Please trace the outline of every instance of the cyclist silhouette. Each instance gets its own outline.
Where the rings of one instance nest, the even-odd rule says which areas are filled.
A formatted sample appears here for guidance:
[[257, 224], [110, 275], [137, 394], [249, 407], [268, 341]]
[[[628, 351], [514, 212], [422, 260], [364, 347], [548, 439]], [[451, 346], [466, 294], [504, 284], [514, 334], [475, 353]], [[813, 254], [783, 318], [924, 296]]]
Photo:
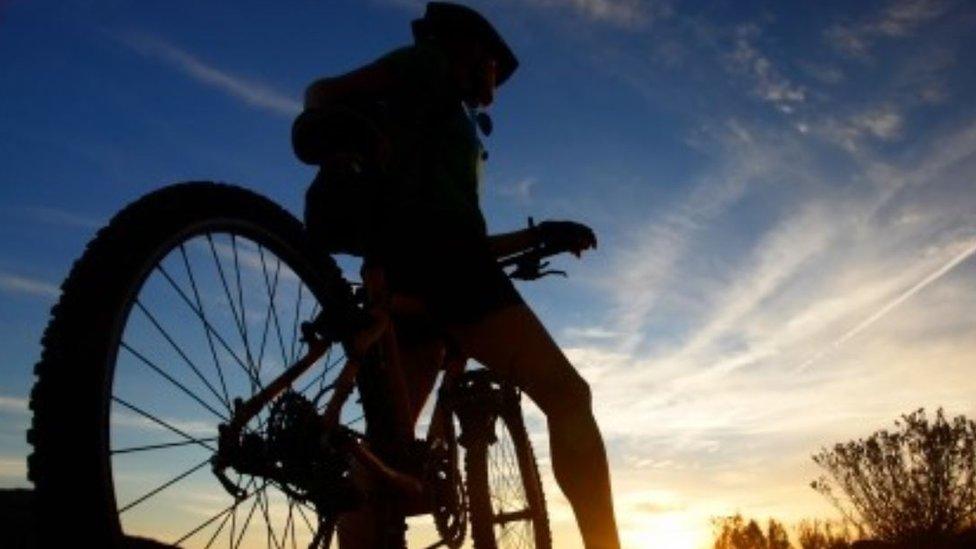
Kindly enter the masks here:
[[[580, 253], [597, 245], [595, 233], [583, 224], [566, 221], [547, 221], [523, 230], [488, 236], [478, 201], [480, 167], [486, 156], [477, 134], [491, 132], [490, 118], [478, 110], [493, 103], [495, 89], [511, 76], [519, 62], [489, 21], [468, 7], [431, 1], [423, 17], [413, 22], [414, 43], [342, 76], [317, 80], [306, 89], [305, 111], [295, 124], [294, 145], [301, 160], [322, 167], [306, 196], [306, 227], [328, 250], [364, 256], [369, 263], [381, 265], [391, 288], [424, 298], [433, 323], [402, 321], [397, 334], [407, 375], [414, 422], [431, 391], [446, 351], [442, 334], [464, 354], [513, 381], [542, 409], [548, 420], [552, 462], [556, 480], [570, 502], [587, 548], [619, 548], [605, 448], [592, 412], [590, 389], [498, 265], [496, 260], [542, 244], [550, 250]], [[340, 520], [340, 543], [344, 548], [369, 545], [366, 522], [351, 515]]]

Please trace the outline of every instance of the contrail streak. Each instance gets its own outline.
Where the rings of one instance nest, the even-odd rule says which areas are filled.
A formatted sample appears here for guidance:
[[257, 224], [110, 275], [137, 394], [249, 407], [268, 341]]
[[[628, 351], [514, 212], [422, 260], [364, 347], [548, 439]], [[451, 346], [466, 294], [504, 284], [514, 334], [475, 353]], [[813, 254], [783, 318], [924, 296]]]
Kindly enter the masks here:
[[300, 102], [277, 91], [261, 83], [250, 81], [207, 64], [190, 53], [154, 36], [142, 33], [131, 32], [122, 35], [120, 39], [127, 45], [138, 52], [165, 61], [199, 82], [217, 89], [250, 105], [287, 117], [291, 117], [300, 112], [302, 107]]
[[835, 347], [841, 345], [861, 332], [905, 301], [926, 287], [946, 274], [958, 265], [976, 253], [976, 240], [970, 246], [932, 273], [880, 309], [874, 314], [846, 333], [833, 343]]
[[886, 304], [869, 317], [845, 333], [832, 343], [828, 349], [820, 352], [799, 366], [797, 370], [802, 370], [841, 346], [849, 340], [859, 334], [907, 300], [932, 283], [938, 280], [957, 266], [976, 253], [976, 239], [968, 247], [920, 281], [891, 301]]

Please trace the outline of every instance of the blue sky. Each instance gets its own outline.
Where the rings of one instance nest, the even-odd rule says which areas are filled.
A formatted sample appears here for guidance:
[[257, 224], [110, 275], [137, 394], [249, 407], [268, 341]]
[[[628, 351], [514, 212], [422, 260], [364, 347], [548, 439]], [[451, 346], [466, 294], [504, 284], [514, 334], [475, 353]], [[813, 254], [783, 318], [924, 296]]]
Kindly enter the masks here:
[[[626, 0], [501, 0], [472, 3], [496, 23], [521, 58], [522, 67], [498, 95], [482, 204], [492, 230], [518, 229], [528, 216], [585, 220], [600, 234], [600, 248], [580, 261], [556, 260], [572, 275], [520, 287], [593, 387], [598, 417], [607, 435], [625, 538], [634, 548], [653, 536], [677, 547], [697, 547], [708, 533], [708, 516], [738, 511], [793, 519], [831, 512], [806, 483], [817, 473], [808, 456], [821, 445], [865, 434], [920, 405], [976, 416], [972, 401], [976, 327], [976, 247], [976, 62], [976, 10], [964, 0], [899, 0], [871, 2], [681, 2]], [[8, 0], [0, 4], [0, 345], [0, 483], [23, 486], [25, 401], [48, 310], [73, 259], [113, 212], [151, 189], [188, 179], [223, 180], [253, 188], [297, 213], [312, 170], [293, 159], [287, 134], [304, 86], [314, 78], [347, 71], [409, 41], [409, 20], [421, 13], [422, 3], [405, 0], [302, 2], [56, 2]], [[556, 533], [573, 546], [569, 514], [550, 479]], [[534, 434], [547, 467], [543, 423], [533, 411]]]

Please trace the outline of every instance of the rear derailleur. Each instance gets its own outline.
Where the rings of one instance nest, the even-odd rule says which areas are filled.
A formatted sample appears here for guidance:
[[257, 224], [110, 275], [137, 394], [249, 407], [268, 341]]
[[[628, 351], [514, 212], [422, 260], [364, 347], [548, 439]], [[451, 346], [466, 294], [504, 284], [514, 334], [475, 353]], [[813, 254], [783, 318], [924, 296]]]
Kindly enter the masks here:
[[213, 473], [226, 491], [239, 501], [254, 494], [242, 488], [240, 479], [236, 483], [227, 475], [227, 469], [232, 468], [240, 476], [247, 475], [257, 479], [260, 487], [270, 483], [295, 501], [313, 506], [320, 518], [319, 531], [323, 536], [334, 527], [334, 517], [359, 505], [361, 491], [352, 474], [348, 453], [343, 450], [358, 434], [344, 427], [337, 427], [329, 432], [324, 428], [313, 402], [296, 392], [288, 390], [275, 400], [265, 423], [256, 430], [246, 429], [238, 435], [226, 424], [219, 425], [218, 450], [211, 459]]

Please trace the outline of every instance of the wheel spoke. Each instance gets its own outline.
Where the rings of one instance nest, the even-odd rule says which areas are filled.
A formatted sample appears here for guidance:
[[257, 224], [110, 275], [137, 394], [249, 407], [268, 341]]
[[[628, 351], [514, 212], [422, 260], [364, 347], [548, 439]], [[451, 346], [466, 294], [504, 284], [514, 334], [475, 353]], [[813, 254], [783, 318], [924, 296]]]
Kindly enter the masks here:
[[[172, 543], [173, 546], [177, 546], [184, 541], [190, 538], [222, 516], [225, 517], [221, 524], [207, 543], [206, 547], [210, 547], [232, 514], [241, 503], [252, 497], [254, 492], [251, 492], [233, 503], [205, 521], [196, 526]], [[252, 477], [245, 488], [245, 492], [253, 486], [255, 479]], [[240, 487], [238, 482], [238, 488]]]
[[236, 240], [236, 235], [231, 234], [234, 259], [235, 275], [238, 293], [238, 310], [235, 310], [234, 303], [222, 265], [213, 242], [212, 233], [207, 232], [206, 236], [213, 260], [217, 268], [222, 288], [230, 306], [234, 322], [245, 349], [245, 357], [251, 370], [256, 370], [247, 335], [247, 329], [246, 314], [244, 305]]
[[329, 362], [330, 356], [332, 352], [332, 348], [330, 348], [322, 360], [324, 365], [322, 371], [314, 377], [301, 389], [298, 392], [303, 395], [307, 395], [308, 391], [318, 383], [320, 394], [324, 389], [324, 380], [328, 374], [338, 363], [339, 359]]
[[118, 510], [120, 515], [139, 504], [169, 487], [199, 470], [210, 463], [210, 457], [186, 471], [167, 481], [133, 501]]
[[190, 440], [177, 442], [164, 443], [130, 447], [113, 450], [109, 453], [116, 455], [140, 452], [152, 450], [171, 448], [216, 441], [218, 437], [209, 437], [207, 438], [195, 438]]
[[230, 407], [229, 401], [225, 401], [217, 391], [205, 377], [193, 362], [173, 339], [171, 335], [165, 330], [159, 322], [138, 299], [135, 302], [136, 307], [149, 319], [152, 324], [170, 345], [180, 356], [187, 365], [205, 385], [217, 399], [218, 401], [222, 402], [229, 411]]
[[202, 446], [215, 453], [216, 449], [202, 440], [189, 435], [165, 421], [120, 398], [113, 395], [112, 400], [132, 411], [169, 430], [177, 434], [194, 443]]
[[330, 363], [329, 361], [332, 357], [332, 351], [334, 347], [330, 347], [325, 357], [324, 362], [327, 366], [319, 378], [319, 387], [318, 391], [321, 395], [325, 390], [325, 384], [326, 374], [340, 362], [343, 360], [342, 354]]
[[213, 544], [217, 538], [229, 521], [232, 516], [232, 512], [228, 511], [224, 513], [224, 517], [221, 521], [217, 528], [209, 539], [203, 549], [209, 549]]
[[134, 349], [123, 340], [119, 345], [131, 354], [144, 364], [174, 385], [206, 409], [225, 422], [228, 419], [226, 415], [216, 410], [204, 401], [197, 395], [164, 371], [157, 365], [148, 359], [143, 355]]
[[301, 516], [309, 531], [312, 535], [314, 537], [317, 532], [316, 528], [312, 526], [311, 522], [303, 510], [303, 505], [300, 501], [296, 508]]
[[266, 525], [267, 534], [270, 545], [273, 540], [275, 548], [282, 549], [281, 545], [278, 542], [277, 538], [274, 533], [268, 508], [267, 491], [266, 489], [257, 495], [260, 502], [259, 506], [260, 506]]
[[303, 295], [304, 284], [299, 283], [298, 288], [298, 295], [295, 307], [289, 356], [289, 361], [285, 364], [294, 362], [296, 358], [296, 343], [298, 339], [299, 325], [299, 318]]
[[[184, 244], [179, 244], [180, 252], [187, 275], [190, 281], [192, 290], [199, 310], [201, 314], [201, 322], [206, 322], [206, 314], [190, 264], [186, 253]], [[204, 330], [215, 368], [217, 372], [224, 398], [225, 403], [230, 403], [230, 398], [227, 389], [222, 367], [218, 358], [214, 344], [212, 335], [204, 323]], [[233, 305], [231, 302], [231, 307], [233, 310]]]
[[[259, 247], [259, 253], [262, 269], [263, 278], [269, 299], [269, 304], [268, 315], [273, 322], [282, 356], [282, 366], [286, 367], [288, 363], [277, 310], [275, 303], [278, 287], [281, 266], [281, 262], [276, 257], [276, 266], [274, 272], [273, 288], [272, 283], [269, 279], [263, 249]], [[262, 344], [262, 358], [264, 348]], [[265, 332], [267, 331], [267, 323], [266, 325]]]
[[267, 483], [266, 483], [260, 488], [254, 491], [254, 495], [256, 496], [252, 502], [251, 507], [247, 515], [240, 533], [233, 545], [234, 548], [239, 547], [248, 528], [252, 518], [260, 497], [259, 492], [264, 488]]
[[[212, 535], [208, 540], [203, 549], [209, 549], [227, 524], [232, 515], [229, 509], [221, 513], [224, 517]], [[203, 525], [204, 527], [214, 520], [216, 517]], [[190, 537], [197, 532], [191, 531]]]
[[204, 324], [209, 332], [211, 333], [224, 349], [245, 372], [249, 377], [258, 387], [264, 389], [260, 381], [250, 369], [231, 348], [219, 333], [202, 315], [195, 307], [186, 295], [182, 288], [180, 288], [166, 270], [161, 265], [157, 265], [156, 269], [162, 273], [171, 286], [180, 296], [186, 304]]
[[226, 279], [222, 264], [216, 251], [211, 232], [207, 232], [205, 236], [210, 250], [213, 261], [217, 270], [220, 282], [228, 301], [231, 311], [232, 317], [239, 331], [244, 321], [244, 312], [242, 307], [239, 312], [235, 305], [228, 285]]
[[[288, 511], [286, 520], [282, 536], [282, 541], [281, 546], [286, 547], [289, 534], [289, 529], [291, 529], [293, 534], [293, 516], [294, 504], [290, 498], [288, 498]], [[294, 537], [292, 540], [294, 546]]]
[[246, 309], [245, 305], [243, 288], [241, 280], [241, 272], [239, 262], [239, 257], [237, 243], [237, 236], [231, 233], [231, 239], [234, 261], [235, 275], [238, 297], [238, 301], [241, 314], [241, 335], [246, 351], [246, 356], [253, 369], [254, 362], [250, 347], [249, 335], [247, 327]]
[[[272, 300], [270, 300], [265, 312], [260, 346], [258, 351], [257, 368], [259, 372], [263, 361], [263, 359], [266, 348], [268, 332], [270, 328]], [[259, 246], [258, 250], [261, 257], [262, 276], [266, 277], [266, 271], [263, 259], [263, 252], [261, 247]]]

